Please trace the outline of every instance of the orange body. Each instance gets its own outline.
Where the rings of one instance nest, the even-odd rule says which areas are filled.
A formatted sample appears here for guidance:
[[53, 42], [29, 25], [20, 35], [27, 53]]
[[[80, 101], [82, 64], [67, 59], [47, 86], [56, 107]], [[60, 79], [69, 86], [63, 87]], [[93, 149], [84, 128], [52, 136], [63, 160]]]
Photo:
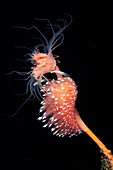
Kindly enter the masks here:
[[56, 63], [56, 61], [53, 56], [51, 52], [49, 55], [42, 53], [34, 53], [33, 58], [32, 56], [32, 60], [36, 61], [35, 62], [35, 66], [33, 67], [33, 71], [32, 73], [35, 78], [36, 79], [40, 78], [38, 77], [43, 75], [50, 72], [55, 69]]
[[47, 124], [44, 126], [51, 126], [53, 125], [52, 131], [54, 131], [53, 135], [54, 134], [61, 136], [69, 135], [70, 137], [77, 134], [81, 133], [81, 129], [78, 124], [76, 120], [75, 110], [74, 105], [75, 107], [75, 103], [77, 96], [77, 91], [76, 86], [73, 80], [69, 77], [62, 77], [52, 81], [43, 87], [43, 89], [45, 93], [45, 97], [42, 103], [43, 103], [43, 110], [47, 111], [38, 119], [40, 119], [44, 120], [48, 119]]

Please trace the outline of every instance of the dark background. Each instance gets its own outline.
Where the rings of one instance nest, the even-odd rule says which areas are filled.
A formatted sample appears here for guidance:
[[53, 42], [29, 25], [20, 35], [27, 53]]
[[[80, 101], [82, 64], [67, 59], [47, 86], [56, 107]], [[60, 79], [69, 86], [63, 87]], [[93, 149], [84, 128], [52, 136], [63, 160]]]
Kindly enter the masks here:
[[26, 96], [14, 95], [17, 93], [21, 94], [25, 91], [27, 82], [14, 80], [17, 78], [24, 79], [14, 74], [10, 75], [4, 74], [13, 70], [22, 71], [24, 66], [32, 67], [29, 63], [24, 63], [15, 59], [23, 59], [25, 54], [29, 52], [26, 48], [15, 48], [15, 46], [26, 46], [30, 48], [37, 45], [37, 41], [31, 38], [33, 36], [37, 37], [40, 35], [35, 30], [29, 31], [15, 28], [12, 26], [28, 26], [37, 25], [37, 27], [41, 27], [41, 22], [34, 21], [34, 18], [47, 18], [54, 24], [58, 18], [69, 19], [64, 14], [65, 12], [73, 16], [73, 23], [64, 31], [64, 36], [65, 38], [63, 44], [56, 49], [54, 53], [60, 56], [59, 59], [60, 61], [59, 66], [61, 70], [69, 74], [75, 81], [78, 87], [78, 96], [76, 106], [82, 119], [87, 125], [103, 142], [107, 147], [113, 151], [113, 123], [112, 119], [113, 93], [113, 85], [112, 81], [113, 77], [113, 64], [112, 60], [113, 54], [113, 6], [111, 1], [71, 1], [46, 1], [42, 0], [22, 1], [17, 0], [8, 2], [4, 1], [1, 5], [1, 19], [0, 23], [1, 33], [0, 39], [1, 43], [0, 70], [1, 97], [0, 136], [0, 156], [1, 154], [0, 162], [1, 170], [7, 170], [6, 165], [8, 165], [8, 169], [17, 170], [34, 170], [38, 169], [41, 170], [45, 169], [50, 170], [54, 169], [71, 170], [73, 169], [78, 170], [90, 169], [88, 170], [99, 170], [101, 153], [97, 145], [84, 133], [76, 137], [68, 138], [69, 137], [60, 138], [53, 136], [49, 129], [42, 128], [42, 124], [38, 121], [40, 102], [36, 99], [26, 103], [14, 117], [8, 117], [13, 114], [14, 114], [26, 97]]

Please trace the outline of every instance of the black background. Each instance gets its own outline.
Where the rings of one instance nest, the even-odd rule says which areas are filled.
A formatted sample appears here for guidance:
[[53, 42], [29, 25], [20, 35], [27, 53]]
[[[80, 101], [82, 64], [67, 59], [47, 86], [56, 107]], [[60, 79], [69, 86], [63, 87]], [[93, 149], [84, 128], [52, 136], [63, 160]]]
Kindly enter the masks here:
[[103, 142], [107, 147], [113, 151], [113, 124], [112, 117], [113, 95], [113, 85], [112, 81], [113, 77], [113, 64], [112, 60], [113, 56], [113, 7], [111, 1], [71, 1], [51, 1], [38, 0], [18, 1], [13, 1], [1, 3], [1, 22], [0, 30], [1, 51], [0, 62], [1, 106], [0, 127], [1, 131], [0, 135], [1, 147], [0, 152], [1, 156], [0, 161], [4, 162], [3, 167], [0, 163], [1, 170], [5, 170], [7, 164], [9, 169], [16, 170], [34, 170], [38, 169], [41, 170], [45, 169], [49, 170], [53, 169], [72, 170], [70, 169], [81, 170], [87, 169], [92, 170], [100, 170], [100, 151], [97, 145], [84, 133], [76, 137], [68, 138], [69, 137], [60, 138], [52, 135], [49, 129], [42, 128], [42, 124], [38, 121], [40, 102], [36, 99], [28, 102], [24, 105], [16, 115], [11, 118], [8, 116], [14, 114], [24, 100], [26, 96], [19, 96], [14, 94], [19, 93], [23, 93], [26, 88], [26, 82], [14, 80], [17, 78], [24, 79], [14, 74], [10, 75], [4, 74], [13, 70], [23, 71], [23, 66], [30, 67], [30, 65], [16, 60], [17, 58], [21, 59], [26, 58], [23, 56], [29, 52], [27, 49], [21, 48], [15, 48], [15, 46], [23, 46], [32, 47], [37, 45], [37, 41], [31, 38], [33, 36], [38, 37], [39, 35], [35, 30], [29, 31], [15, 28], [12, 26], [28, 26], [37, 25], [37, 27], [41, 27], [41, 22], [34, 21], [34, 18], [47, 18], [54, 24], [59, 17], [68, 20], [64, 13], [72, 14], [73, 20], [72, 24], [64, 31], [64, 43], [53, 52], [59, 56], [60, 61], [59, 66], [61, 70], [69, 74], [75, 81], [78, 87], [78, 96], [76, 106], [82, 119], [87, 125]]

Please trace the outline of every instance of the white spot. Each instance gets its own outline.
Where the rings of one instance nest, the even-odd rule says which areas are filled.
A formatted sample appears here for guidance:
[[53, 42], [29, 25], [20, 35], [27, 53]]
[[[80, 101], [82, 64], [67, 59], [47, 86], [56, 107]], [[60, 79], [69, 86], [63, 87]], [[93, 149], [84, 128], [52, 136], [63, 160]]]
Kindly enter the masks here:
[[52, 117], [49, 119], [52, 121], [55, 119]]
[[55, 130], [55, 128], [53, 128], [52, 127], [51, 132]]
[[58, 98], [55, 98], [55, 100], [58, 100]]
[[49, 94], [51, 94], [51, 92], [46, 93]]
[[60, 134], [58, 133], [55, 135], [58, 136]]
[[39, 112], [42, 112], [44, 110], [44, 106], [42, 106], [39, 110]]
[[[50, 82], [54, 82], [54, 78], [53, 80]], [[52, 72], [51, 71], [51, 73], [52, 73]]]
[[48, 127], [51, 127], [53, 125], [51, 124], [50, 123]]
[[41, 120], [42, 118], [43, 117], [39, 117], [38, 119], [37, 117], [37, 120]]
[[62, 134], [57, 135], [60, 137], [61, 135]]
[[45, 119], [46, 117], [47, 116], [43, 116], [42, 119]]
[[44, 96], [46, 96], [46, 94], [41, 95]]
[[34, 86], [38, 84], [36, 81], [33, 85]]
[[63, 85], [62, 90], [64, 90], [64, 86]]
[[59, 131], [56, 131], [52, 134], [54, 135]]
[[61, 114], [61, 112], [56, 113], [59, 114]]
[[42, 120], [42, 122], [46, 122], [46, 118], [45, 120]]
[[57, 125], [57, 122], [55, 122], [54, 125]]
[[43, 102], [42, 100], [41, 104], [45, 104], [44, 100]]
[[56, 111], [57, 110], [60, 108], [56, 107]]
[[46, 115], [46, 111], [43, 115], [44, 117]]
[[44, 128], [48, 126], [46, 123], [45, 125], [43, 125]]

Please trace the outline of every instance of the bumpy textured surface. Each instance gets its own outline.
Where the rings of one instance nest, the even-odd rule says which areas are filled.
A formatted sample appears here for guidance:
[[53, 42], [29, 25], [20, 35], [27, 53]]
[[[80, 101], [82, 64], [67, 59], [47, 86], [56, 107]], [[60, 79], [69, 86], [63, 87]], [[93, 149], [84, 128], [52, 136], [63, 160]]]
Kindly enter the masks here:
[[103, 154], [103, 156], [101, 156], [101, 170], [113, 170], [113, 161], [109, 159], [106, 155]]
[[42, 103], [43, 106], [40, 108], [40, 112], [45, 111], [45, 113], [40, 117], [37, 119], [41, 120], [47, 123], [42, 127], [47, 127], [45, 126], [52, 127], [51, 130], [52, 132], [53, 130], [53, 134], [58, 136], [62, 136], [69, 135], [70, 137], [77, 134], [81, 133], [81, 130], [77, 123], [76, 118], [75, 107], [74, 109], [76, 99], [77, 97], [77, 89], [76, 85], [73, 80], [69, 77], [61, 77], [63, 78], [59, 78], [56, 80], [52, 80], [51, 82], [47, 82], [43, 87], [44, 97]]

